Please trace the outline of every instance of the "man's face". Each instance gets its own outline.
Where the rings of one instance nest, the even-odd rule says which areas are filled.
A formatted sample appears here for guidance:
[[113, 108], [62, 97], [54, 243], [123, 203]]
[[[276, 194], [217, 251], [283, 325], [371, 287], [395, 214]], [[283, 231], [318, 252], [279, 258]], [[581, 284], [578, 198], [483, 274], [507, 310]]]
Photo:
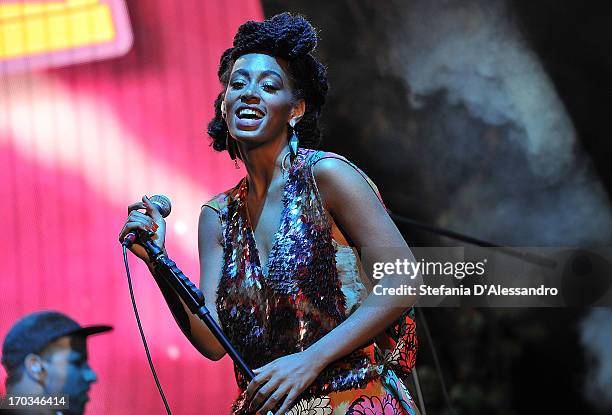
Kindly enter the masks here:
[[81, 336], [65, 336], [55, 341], [45, 348], [43, 352], [43, 358], [46, 362], [46, 375], [44, 383], [45, 394], [64, 394], [69, 396], [69, 414], [83, 414], [86, 402], [89, 400], [88, 393], [91, 384], [97, 380], [96, 374], [88, 364], [87, 359], [86, 338]]

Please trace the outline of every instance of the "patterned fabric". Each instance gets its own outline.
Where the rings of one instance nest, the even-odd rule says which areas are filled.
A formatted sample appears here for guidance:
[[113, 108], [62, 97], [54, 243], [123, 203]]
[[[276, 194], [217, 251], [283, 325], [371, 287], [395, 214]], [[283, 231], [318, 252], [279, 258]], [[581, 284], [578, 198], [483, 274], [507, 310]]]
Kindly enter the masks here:
[[[378, 195], [375, 185], [355, 166], [336, 154], [300, 149], [297, 159], [291, 166], [282, 196], [283, 210], [279, 228], [275, 235], [266, 268], [262, 266], [246, 208], [247, 182], [245, 178], [234, 188], [217, 196], [206, 204], [218, 212], [223, 232], [223, 265], [216, 303], [219, 319], [224, 332], [251, 368], [260, 367], [279, 357], [304, 350], [347, 318], [367, 294], [359, 274], [358, 260], [351, 247], [341, 247], [332, 239], [331, 224], [325, 212], [314, 178], [312, 167], [317, 160], [326, 157], [340, 158], [361, 173]], [[417, 344], [412, 308], [370, 344], [350, 354], [328, 366], [302, 395], [289, 414], [416, 414], [416, 408], [403, 382], [414, 365]], [[242, 392], [232, 406], [233, 414], [246, 414], [244, 392], [248, 383], [241, 373], [235, 368], [237, 384]]]

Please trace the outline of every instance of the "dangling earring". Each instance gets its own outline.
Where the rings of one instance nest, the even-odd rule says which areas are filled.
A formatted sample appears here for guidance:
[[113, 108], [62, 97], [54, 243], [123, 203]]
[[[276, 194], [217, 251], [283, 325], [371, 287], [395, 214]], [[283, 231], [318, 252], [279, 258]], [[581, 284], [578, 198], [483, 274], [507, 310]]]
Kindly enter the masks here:
[[291, 119], [290, 125], [289, 123], [291, 134], [289, 141], [290, 155], [290, 160], [292, 164], [293, 162], [297, 156], [298, 153], [299, 141], [298, 137], [295, 131], [295, 121]]
[[[235, 163], [235, 169], [239, 169], [240, 167], [236, 159], [237, 145], [235, 141], [230, 137], [229, 132], [226, 124], [226, 149], [229, 153], [230, 157]], [[222, 101], [220, 109], [223, 120], [225, 121], [226, 115], [226, 106], [225, 101]]]
[[231, 138], [228, 131], [226, 131], [226, 148], [230, 156], [230, 158], [234, 161], [235, 165], [235, 169], [239, 169], [240, 167], [236, 159], [237, 158], [236, 153], [236, 145], [235, 141]]

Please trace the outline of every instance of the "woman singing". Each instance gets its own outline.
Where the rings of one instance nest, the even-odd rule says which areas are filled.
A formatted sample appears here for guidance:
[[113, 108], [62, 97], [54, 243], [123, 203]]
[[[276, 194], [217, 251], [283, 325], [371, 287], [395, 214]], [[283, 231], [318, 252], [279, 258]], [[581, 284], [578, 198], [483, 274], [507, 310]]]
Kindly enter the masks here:
[[[199, 219], [200, 286], [214, 318], [257, 376], [249, 383], [237, 369], [234, 373], [241, 392], [231, 408], [234, 414], [262, 413], [289, 414], [418, 414], [418, 410], [404, 383], [415, 362], [416, 340], [411, 298], [388, 299], [385, 307], [376, 304], [369, 279], [360, 274], [358, 250], [366, 249], [371, 261], [382, 260], [386, 247], [399, 247], [410, 257], [410, 250], [387, 213], [374, 186], [360, 169], [339, 155], [312, 150], [320, 143], [319, 118], [328, 88], [325, 68], [312, 54], [317, 42], [316, 32], [304, 18], [284, 13], [261, 22], [248, 21], [239, 28], [232, 46], [222, 54], [218, 74], [223, 87], [215, 103], [215, 116], [208, 129], [215, 151], [227, 150], [231, 158], [243, 161], [247, 175], [236, 185], [203, 205]], [[205, 325], [189, 313], [173, 290], [157, 277], [157, 281], [181, 329], [199, 351], [209, 359], [218, 360], [226, 353]], [[136, 228], [156, 230], [155, 242], [163, 248], [166, 222], [145, 196], [143, 201], [130, 206], [130, 214], [119, 239]], [[143, 247], [134, 244], [131, 249], [155, 272]]]

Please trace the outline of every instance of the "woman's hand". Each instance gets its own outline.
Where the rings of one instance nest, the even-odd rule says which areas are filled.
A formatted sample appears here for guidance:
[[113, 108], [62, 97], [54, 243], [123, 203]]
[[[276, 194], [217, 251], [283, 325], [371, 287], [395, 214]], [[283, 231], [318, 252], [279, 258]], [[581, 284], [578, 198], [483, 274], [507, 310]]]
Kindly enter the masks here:
[[[128, 206], [128, 217], [119, 235], [119, 241], [123, 242], [124, 237], [130, 232], [140, 229], [147, 231], [152, 231], [155, 233], [152, 237], [153, 242], [163, 250], [166, 230], [166, 224], [164, 219], [154, 205], [150, 201], [147, 196], [143, 196], [142, 201]], [[128, 249], [144, 261], [148, 263], [149, 259], [147, 252], [141, 245], [135, 243]], [[146, 209], [146, 214], [138, 211], [138, 209]]]
[[307, 351], [300, 352], [279, 358], [258, 369], [253, 370], [256, 376], [249, 384], [246, 391], [246, 399], [251, 401], [249, 411], [256, 411], [265, 415], [279, 405], [281, 405], [275, 415], [285, 414], [295, 403], [295, 399], [313, 382], [326, 365], [323, 360]]

